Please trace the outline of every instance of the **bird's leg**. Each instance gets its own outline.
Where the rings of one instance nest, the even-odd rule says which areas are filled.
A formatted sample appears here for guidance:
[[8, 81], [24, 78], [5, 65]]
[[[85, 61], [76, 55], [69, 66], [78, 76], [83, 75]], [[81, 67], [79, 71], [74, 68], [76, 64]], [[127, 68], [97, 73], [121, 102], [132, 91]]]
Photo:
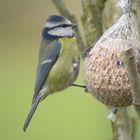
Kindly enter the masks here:
[[90, 93], [87, 88], [87, 87], [83, 85], [73, 84], [72, 85], [72, 86], [84, 88], [86, 93]]
[[113, 108], [111, 112], [112, 113], [109, 113], [108, 117], [107, 115], [108, 119], [109, 119], [113, 122], [117, 121], [116, 120], [116, 115], [118, 111], [118, 108], [114, 107]]
[[85, 90], [86, 86], [76, 84], [72, 84], [72, 86], [84, 88]]

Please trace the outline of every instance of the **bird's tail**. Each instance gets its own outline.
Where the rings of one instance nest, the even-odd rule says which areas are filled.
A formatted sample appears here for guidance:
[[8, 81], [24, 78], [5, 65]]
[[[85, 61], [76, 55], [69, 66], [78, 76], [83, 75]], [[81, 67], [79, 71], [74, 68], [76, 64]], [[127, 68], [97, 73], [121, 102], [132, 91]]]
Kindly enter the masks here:
[[32, 105], [29, 113], [26, 119], [24, 124], [23, 131], [25, 132], [34, 114], [40, 101], [40, 96], [39, 98], [38, 96]]

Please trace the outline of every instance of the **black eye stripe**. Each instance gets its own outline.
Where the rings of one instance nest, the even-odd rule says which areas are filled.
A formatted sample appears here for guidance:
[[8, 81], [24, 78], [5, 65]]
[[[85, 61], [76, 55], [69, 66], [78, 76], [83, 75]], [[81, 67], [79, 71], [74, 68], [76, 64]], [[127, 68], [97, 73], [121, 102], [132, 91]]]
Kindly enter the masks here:
[[49, 30], [61, 27], [65, 28], [68, 27], [72, 27], [72, 24], [63, 24], [61, 25], [60, 25], [49, 28]]
[[72, 25], [64, 24], [62, 25], [60, 26], [65, 28], [66, 27], [72, 27]]

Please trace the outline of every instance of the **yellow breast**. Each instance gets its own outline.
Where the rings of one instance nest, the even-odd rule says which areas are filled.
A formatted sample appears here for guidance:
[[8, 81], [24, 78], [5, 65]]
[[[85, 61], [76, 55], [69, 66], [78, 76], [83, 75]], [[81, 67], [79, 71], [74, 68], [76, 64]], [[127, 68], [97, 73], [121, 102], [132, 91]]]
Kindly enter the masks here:
[[48, 76], [47, 81], [47, 85], [49, 85], [51, 92], [58, 91], [63, 89], [69, 86], [73, 81], [71, 81], [71, 70], [73, 63], [79, 60], [79, 53], [77, 45], [76, 38], [62, 38], [59, 40], [62, 46], [61, 49], [60, 54], [56, 62], [52, 68]]

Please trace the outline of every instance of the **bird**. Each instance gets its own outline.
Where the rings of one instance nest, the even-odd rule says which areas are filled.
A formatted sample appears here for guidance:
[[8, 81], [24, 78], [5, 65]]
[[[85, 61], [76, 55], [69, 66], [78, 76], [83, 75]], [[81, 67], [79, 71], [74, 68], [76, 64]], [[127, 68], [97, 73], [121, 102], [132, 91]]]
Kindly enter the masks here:
[[29, 112], [26, 119], [23, 127], [23, 131], [27, 131], [26, 130], [40, 102], [44, 100], [47, 96], [56, 92], [61, 91], [72, 85], [77, 78], [78, 76], [80, 64], [80, 53], [79, 53], [74, 29], [78, 25], [73, 23], [70, 20], [63, 16], [59, 15], [50, 15], [47, 19], [43, 28], [41, 35], [38, 64], [37, 68], [35, 85], [33, 98], [30, 111]]

